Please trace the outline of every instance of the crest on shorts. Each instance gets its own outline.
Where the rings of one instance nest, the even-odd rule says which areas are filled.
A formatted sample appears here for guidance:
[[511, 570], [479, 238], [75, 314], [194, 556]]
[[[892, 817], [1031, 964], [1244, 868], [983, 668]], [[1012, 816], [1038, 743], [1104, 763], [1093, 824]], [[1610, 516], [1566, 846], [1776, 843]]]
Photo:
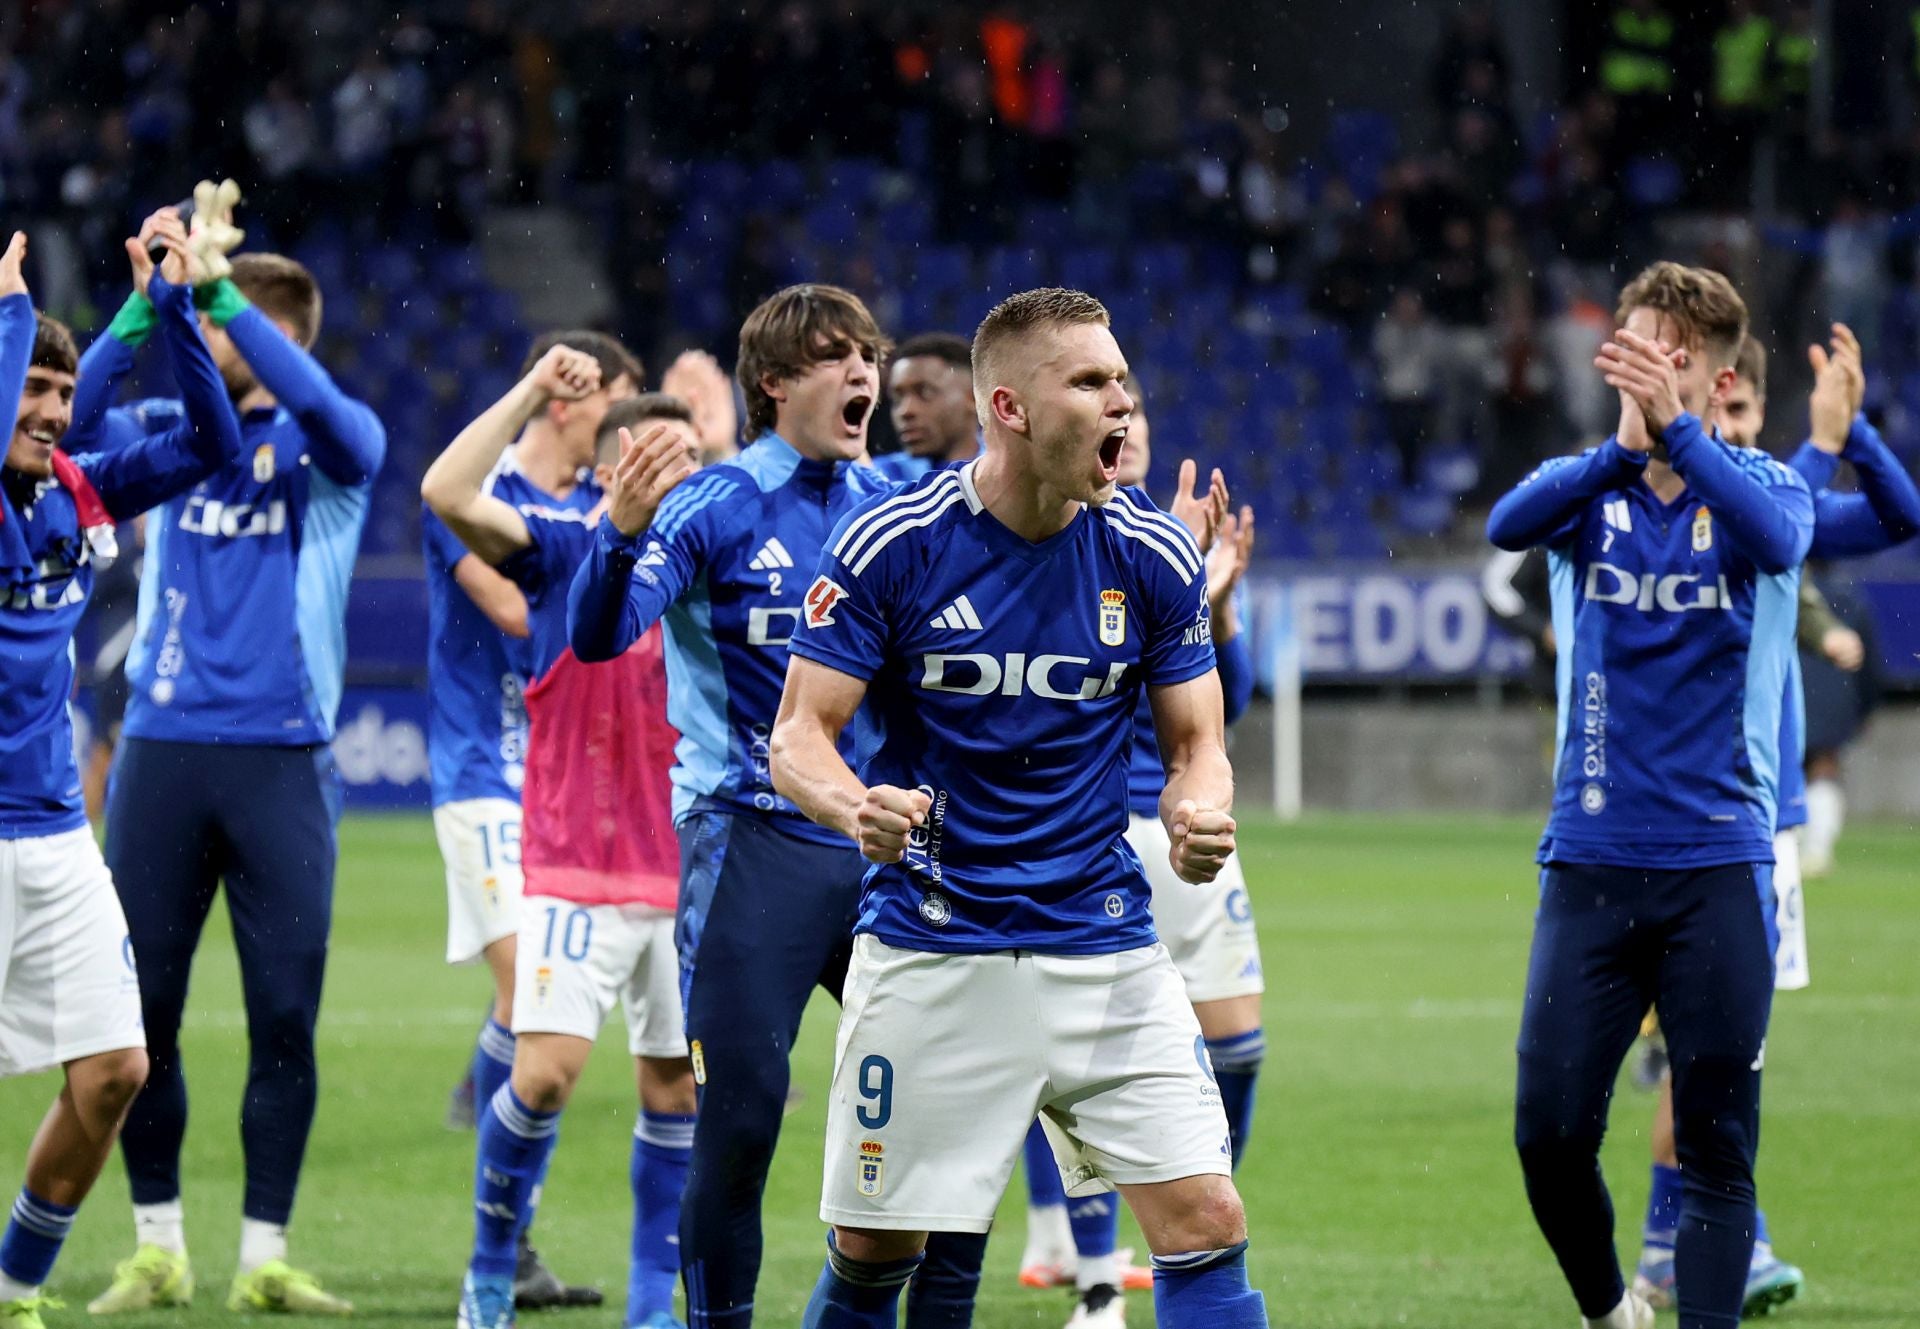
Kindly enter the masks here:
[[1702, 505], [1696, 512], [1692, 526], [1692, 550], [1697, 553], [1708, 552], [1712, 547], [1712, 523], [1709, 509]]
[[275, 473], [275, 453], [272, 443], [263, 443], [255, 449], [252, 464], [252, 473], [256, 482], [264, 484], [271, 481]]
[[1126, 632], [1126, 594], [1119, 589], [1103, 589], [1099, 597], [1099, 640], [1103, 645], [1118, 647], [1124, 644]]
[[884, 1188], [884, 1145], [878, 1140], [862, 1140], [859, 1145], [858, 1174], [857, 1189], [862, 1196], [878, 1197]]

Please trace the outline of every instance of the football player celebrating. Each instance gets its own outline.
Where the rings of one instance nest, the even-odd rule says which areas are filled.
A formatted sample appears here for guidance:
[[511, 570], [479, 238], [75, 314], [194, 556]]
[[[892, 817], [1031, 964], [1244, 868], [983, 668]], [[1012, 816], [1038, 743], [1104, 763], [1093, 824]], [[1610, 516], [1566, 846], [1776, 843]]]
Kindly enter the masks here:
[[1644, 270], [1620, 294], [1617, 331], [1596, 362], [1623, 400], [1619, 433], [1585, 455], [1548, 462], [1493, 507], [1488, 537], [1508, 551], [1545, 545], [1552, 570], [1560, 723], [1554, 806], [1538, 852], [1541, 889], [1519, 1041], [1516, 1140], [1531, 1205], [1588, 1325], [1647, 1329], [1654, 1312], [1624, 1284], [1613, 1245], [1612, 1209], [1597, 1160], [1614, 1077], [1649, 1004], [1658, 1006], [1672, 1059], [1676, 1144], [1684, 1181], [1675, 1263], [1681, 1329], [1727, 1329], [1739, 1320], [1755, 1229], [1754, 1167], [1762, 1055], [1774, 978], [1772, 866], [1779, 780], [1781, 711], [1794, 639], [1799, 569], [1811, 539], [1814, 503], [1804, 481], [1786, 466], [1709, 434], [1705, 421], [1733, 387], [1747, 309], [1722, 275], [1663, 262]]
[[[1264, 1299], [1247, 1285], [1245, 1214], [1231, 1180], [1227, 1122], [1185, 986], [1154, 930], [1147, 879], [1125, 837], [1128, 754], [1140, 691], [1149, 693], [1167, 776], [1159, 803], [1174, 871], [1193, 883], [1213, 880], [1233, 853], [1232, 784], [1200, 552], [1184, 526], [1116, 483], [1131, 407], [1126, 367], [1100, 302], [1079, 291], [1041, 289], [1008, 298], [983, 321], [972, 348], [976, 402], [988, 435], [983, 457], [861, 508], [839, 524], [810, 589], [772, 747], [776, 787], [817, 822], [858, 845], [869, 861], [829, 1103], [822, 1216], [830, 1225], [828, 1258], [805, 1316], [808, 1326], [891, 1326], [899, 1293], [921, 1263], [930, 1228], [986, 1231], [1036, 1112], [1048, 1122], [1071, 1194], [1120, 1189], [1153, 1251], [1156, 1312], [1166, 1327], [1266, 1325]], [[838, 746], [860, 713], [859, 773]]]

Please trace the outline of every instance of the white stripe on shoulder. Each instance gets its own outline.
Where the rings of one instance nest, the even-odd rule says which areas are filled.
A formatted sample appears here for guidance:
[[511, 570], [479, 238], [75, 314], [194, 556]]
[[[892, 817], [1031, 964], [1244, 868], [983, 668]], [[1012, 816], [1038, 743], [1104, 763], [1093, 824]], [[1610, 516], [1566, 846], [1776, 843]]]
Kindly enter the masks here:
[[912, 530], [933, 524], [949, 509], [964, 501], [964, 495], [958, 485], [941, 487], [941, 496], [936, 506], [912, 516], [895, 521], [877, 534], [855, 561], [847, 563], [848, 571], [856, 577], [862, 575], [865, 569], [888, 544]]
[[959, 478], [954, 472], [942, 472], [935, 481], [924, 489], [915, 490], [884, 501], [849, 526], [831, 551], [834, 556], [849, 564], [857, 554], [863, 542], [896, 519], [913, 515], [940, 501], [947, 495], [959, 492]]
[[1194, 571], [1199, 573], [1205, 566], [1192, 533], [1184, 523], [1171, 514], [1144, 503], [1123, 491], [1116, 491], [1115, 500], [1126, 502], [1127, 512], [1148, 525], [1163, 528], [1179, 550], [1189, 557]]
[[1188, 547], [1183, 547], [1179, 540], [1163, 529], [1140, 522], [1119, 512], [1108, 512], [1108, 526], [1117, 533], [1139, 541], [1151, 548], [1172, 565], [1185, 584], [1190, 584], [1200, 571]]

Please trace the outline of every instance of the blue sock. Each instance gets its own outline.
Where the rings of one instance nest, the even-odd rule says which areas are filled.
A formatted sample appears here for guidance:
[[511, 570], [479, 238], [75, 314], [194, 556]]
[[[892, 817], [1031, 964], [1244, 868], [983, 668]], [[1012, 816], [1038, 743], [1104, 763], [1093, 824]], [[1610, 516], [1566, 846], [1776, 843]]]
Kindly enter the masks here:
[[1679, 1223], [1682, 1194], [1682, 1174], [1679, 1168], [1652, 1164], [1650, 1189], [1643, 1234], [1643, 1246], [1672, 1252]]
[[674, 1293], [680, 1270], [678, 1231], [681, 1197], [689, 1167], [695, 1118], [692, 1114], [664, 1114], [643, 1110], [635, 1125], [630, 1164], [630, 1179], [634, 1209], [625, 1325], [640, 1326], [656, 1313], [673, 1311]]
[[40, 1198], [23, 1188], [14, 1202], [4, 1235], [0, 1235], [0, 1273], [20, 1284], [36, 1288], [45, 1283], [63, 1243], [72, 1227], [77, 1208], [55, 1204]]
[[1067, 1200], [1069, 1222], [1072, 1230], [1076, 1251], [1083, 1259], [1111, 1255], [1116, 1250], [1119, 1221], [1119, 1198], [1113, 1193], [1100, 1193]]
[[1755, 1239], [1756, 1245], [1772, 1246], [1766, 1217], [1764, 1211], [1756, 1209], [1756, 1226]]
[[510, 1077], [516, 1039], [511, 1031], [489, 1017], [478, 1035], [470, 1067], [475, 1105], [480, 1106], [490, 1103], [502, 1084]]
[[557, 1132], [559, 1112], [535, 1112], [517, 1098], [510, 1083], [502, 1085], [480, 1114], [475, 1183], [475, 1237], [470, 1267], [475, 1276], [511, 1276], [516, 1270], [516, 1240], [537, 1178], [543, 1175]]
[[951, 1233], [931, 1233], [924, 1260], [908, 1287], [904, 1329], [970, 1329], [987, 1243], [987, 1234]]
[[1257, 1078], [1266, 1048], [1263, 1028], [1256, 1029], [1227, 1038], [1207, 1041], [1206, 1045], [1228, 1121], [1232, 1163], [1238, 1169], [1252, 1126]]
[[857, 1262], [841, 1255], [830, 1230], [828, 1237], [828, 1255], [821, 1276], [803, 1314], [803, 1329], [895, 1329], [900, 1291], [923, 1262], [924, 1254], [884, 1263]]
[[554, 1148], [557, 1147], [557, 1128], [553, 1140], [543, 1156], [522, 1205], [516, 1236], [516, 1242], [525, 1242], [529, 1231], [534, 1221], [542, 1198]]
[[1064, 1204], [1066, 1198], [1053, 1152], [1040, 1123], [1036, 1120], [1029, 1129], [1024, 1148], [1025, 1167], [1030, 1207], [1039, 1208]]
[[1157, 1324], [1163, 1329], [1265, 1329], [1268, 1323], [1263, 1295], [1249, 1287], [1245, 1259], [1247, 1243], [1243, 1241], [1234, 1246], [1219, 1250], [1153, 1257], [1154, 1297]]

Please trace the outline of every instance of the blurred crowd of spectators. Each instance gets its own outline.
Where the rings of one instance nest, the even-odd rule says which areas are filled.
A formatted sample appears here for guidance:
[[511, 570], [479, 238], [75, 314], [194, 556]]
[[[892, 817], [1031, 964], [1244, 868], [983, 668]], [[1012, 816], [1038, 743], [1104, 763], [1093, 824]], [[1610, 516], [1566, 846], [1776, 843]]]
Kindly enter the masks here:
[[[1887, 217], [1920, 198], [1920, 135], [1857, 126], [1837, 92], [1838, 117], [1813, 112], [1822, 73], [1811, 5], [1724, 0], [1703, 15], [1675, 0], [1604, 0], [1565, 7], [1569, 97], [1561, 109], [1524, 120], [1514, 101], [1513, 62], [1488, 0], [1461, 0], [1430, 60], [1425, 123], [1354, 109], [1337, 115], [1325, 142], [1301, 142], [1276, 91], [1168, 6], [1148, 6], [1137, 23], [1097, 23], [1055, 4], [897, 4], [882, 0], [417, 0], [230, 0], [218, 5], [129, 0], [35, 0], [0, 17], [0, 207], [65, 223], [36, 258], [68, 276], [42, 285], [53, 308], [79, 309], [88, 294], [119, 283], [117, 239], [159, 192], [215, 171], [247, 182], [249, 220], [283, 246], [320, 222], [368, 239], [464, 244], [491, 205], [563, 200], [598, 221], [620, 291], [634, 325], [658, 333], [667, 303], [658, 257], [689, 198], [687, 162], [874, 159], [934, 205], [938, 241], [984, 249], [1016, 240], [1021, 209], [1037, 202], [1063, 211], [1088, 245], [1179, 240], [1244, 293], [1288, 286], [1376, 361], [1373, 388], [1409, 487], [1436, 446], [1471, 449], [1490, 487], [1576, 434], [1607, 428], [1612, 406], [1589, 367], [1622, 272], [1651, 255], [1662, 219], [1680, 212], [1746, 216], [1758, 201], [1787, 225], [1756, 233], [1803, 256], [1797, 294], [1869, 305], [1909, 232]], [[731, 303], [749, 303], [777, 263], [778, 232], [749, 223], [725, 279]], [[1920, 88], [1920, 5], [1896, 45], [1906, 81]]]

